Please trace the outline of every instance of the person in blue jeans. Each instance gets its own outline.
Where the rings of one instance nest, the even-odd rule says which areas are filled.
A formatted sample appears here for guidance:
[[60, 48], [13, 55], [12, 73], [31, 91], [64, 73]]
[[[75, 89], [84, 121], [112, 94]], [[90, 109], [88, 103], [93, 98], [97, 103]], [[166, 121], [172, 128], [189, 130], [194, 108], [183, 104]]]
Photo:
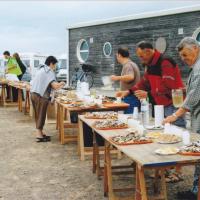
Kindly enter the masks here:
[[[128, 90], [136, 84], [140, 79], [140, 72], [138, 67], [137, 64], [132, 61], [129, 56], [130, 56], [128, 48], [124, 47], [120, 47], [116, 55], [117, 62], [123, 66], [122, 69], [121, 75], [117, 76], [118, 75], [113, 75], [110, 77], [112, 81], [119, 81], [120, 83], [120, 90], [124, 91], [127, 90]], [[125, 97], [124, 96], [123, 100], [126, 104], [127, 103], [131, 105], [123, 112], [126, 114], [134, 113], [133, 112], [133, 108], [136, 107], [140, 107], [140, 102], [136, 96], [134, 95], [129, 95]]]

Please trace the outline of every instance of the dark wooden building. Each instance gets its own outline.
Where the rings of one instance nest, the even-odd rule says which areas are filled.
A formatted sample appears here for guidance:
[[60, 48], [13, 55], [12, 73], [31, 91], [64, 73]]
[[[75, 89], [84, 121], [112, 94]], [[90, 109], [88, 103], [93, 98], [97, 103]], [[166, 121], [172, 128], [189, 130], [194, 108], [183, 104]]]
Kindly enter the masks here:
[[74, 26], [68, 27], [68, 34], [69, 44], [68, 48], [69, 74], [69, 80], [74, 72], [74, 68], [80, 65], [80, 63], [89, 63], [94, 66], [95, 74], [95, 86], [102, 86], [101, 77], [105, 75], [120, 74], [121, 70], [121, 66], [116, 61], [115, 55], [119, 46], [126, 46], [129, 48], [132, 60], [140, 66], [141, 72], [143, 70], [138, 59], [135, 54], [135, 46], [139, 41], [146, 40], [151, 42], [158, 49], [168, 55], [172, 56], [178, 63], [182, 72], [183, 78], [187, 77], [188, 68], [181, 61], [176, 50], [176, 46], [183, 37], [190, 36], [196, 37], [200, 42], [200, 7], [194, 6], [196, 7], [187, 7], [156, 12], [146, 13], [137, 15], [122, 17], [101, 21], [96, 21], [79, 24]]

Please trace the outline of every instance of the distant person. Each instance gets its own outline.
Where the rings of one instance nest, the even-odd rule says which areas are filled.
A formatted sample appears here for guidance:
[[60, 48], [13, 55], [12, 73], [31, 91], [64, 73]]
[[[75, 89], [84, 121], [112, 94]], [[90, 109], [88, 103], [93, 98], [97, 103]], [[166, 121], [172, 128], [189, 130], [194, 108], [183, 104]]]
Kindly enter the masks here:
[[16, 60], [21, 70], [22, 74], [18, 76], [19, 80], [21, 80], [23, 76], [26, 71], [26, 67], [23, 62], [22, 62], [18, 53], [14, 53], [13, 56]]
[[[22, 72], [15, 58], [10, 56], [10, 52], [9, 51], [5, 51], [3, 54], [5, 59], [7, 60], [6, 69], [6, 71], [5, 72], [9, 74], [15, 74], [18, 78], [19, 79], [22, 74]], [[12, 87], [12, 94], [13, 100], [15, 103], [18, 99], [18, 92], [16, 88]], [[10, 98], [9, 93], [10, 93], [9, 91], [9, 87], [7, 87], [7, 98]]]
[[6, 71], [6, 73], [13, 74], [17, 75], [18, 79], [19, 77], [22, 73], [22, 72], [15, 58], [10, 56], [10, 52], [9, 51], [5, 51], [3, 54], [5, 59], [7, 60]]
[[57, 62], [58, 62], [56, 58], [53, 56], [48, 56], [46, 60], [44, 65], [39, 66], [35, 76], [31, 82], [31, 86], [30, 90], [31, 94], [31, 99], [33, 106], [33, 107], [35, 114], [36, 127], [37, 131], [36, 136], [36, 142], [47, 142], [51, 140], [50, 136], [48, 136], [44, 134], [43, 129], [45, 122], [48, 104], [49, 104], [51, 90], [55, 89], [56, 90], [61, 88], [66, 84], [63, 82], [59, 82], [61, 83], [56, 82], [55, 72], [54, 71], [56, 67]]
[[[118, 63], [120, 63], [123, 67], [120, 76], [113, 75], [110, 77], [112, 81], [119, 81], [120, 83], [120, 88], [123, 92], [124, 91], [131, 89], [135, 84], [139, 82], [140, 78], [140, 72], [138, 67], [137, 64], [132, 61], [129, 56], [129, 52], [128, 48], [120, 47], [122, 48], [119, 48], [117, 53], [116, 56]], [[133, 113], [133, 109], [134, 107], [138, 107], [140, 106], [140, 102], [136, 96], [134, 95], [129, 95], [125, 97], [124, 97], [123, 101], [126, 103], [130, 104], [129, 108], [124, 111], [124, 113], [128, 114]]]

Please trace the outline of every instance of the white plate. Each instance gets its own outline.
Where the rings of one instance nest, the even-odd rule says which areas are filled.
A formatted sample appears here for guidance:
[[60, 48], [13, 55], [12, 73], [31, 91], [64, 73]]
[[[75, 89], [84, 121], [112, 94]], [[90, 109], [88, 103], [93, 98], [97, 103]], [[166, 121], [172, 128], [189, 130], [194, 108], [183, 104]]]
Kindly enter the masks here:
[[157, 140], [158, 143], [163, 144], [173, 144], [181, 142], [182, 140], [181, 139], [176, 141], [170, 142], [169, 142]]
[[152, 130], [161, 130], [165, 128], [162, 126], [157, 127], [153, 125], [152, 126], [150, 125], [145, 127], [147, 128], [145, 129]]
[[161, 149], [156, 149], [155, 152], [156, 154], [163, 155], [174, 155], [178, 153], [179, 151], [179, 149], [177, 148], [173, 148], [173, 151], [169, 152], [171, 151], [167, 151], [167, 148], [159, 148]]

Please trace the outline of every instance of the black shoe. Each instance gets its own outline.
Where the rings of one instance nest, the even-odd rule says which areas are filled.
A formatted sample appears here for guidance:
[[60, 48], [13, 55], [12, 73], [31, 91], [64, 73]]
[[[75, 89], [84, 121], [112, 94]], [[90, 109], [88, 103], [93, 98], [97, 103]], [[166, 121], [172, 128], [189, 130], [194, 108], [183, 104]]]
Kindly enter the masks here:
[[197, 195], [195, 194], [190, 190], [187, 191], [182, 192], [178, 192], [177, 194], [177, 198], [181, 200], [197, 200]]
[[36, 142], [40, 143], [41, 142], [47, 142], [51, 141], [51, 138], [49, 137], [43, 137], [41, 138], [36, 138]]
[[43, 137], [47, 139], [45, 140], [51, 141], [51, 136], [45, 135], [44, 133]]

